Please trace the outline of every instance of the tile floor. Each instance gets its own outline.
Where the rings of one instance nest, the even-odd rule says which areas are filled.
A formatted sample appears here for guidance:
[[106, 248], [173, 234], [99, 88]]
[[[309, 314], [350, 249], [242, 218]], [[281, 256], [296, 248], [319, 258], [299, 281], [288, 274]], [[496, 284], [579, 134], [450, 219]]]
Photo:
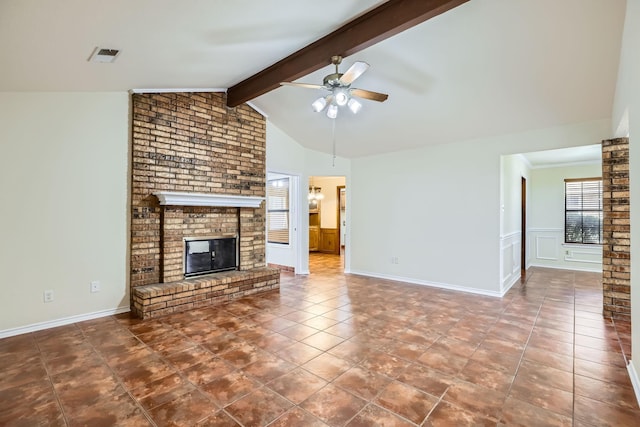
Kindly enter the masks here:
[[599, 274], [533, 268], [525, 284], [518, 283], [503, 299], [498, 299], [337, 273], [339, 257], [313, 256], [310, 277], [283, 274], [281, 291], [244, 299], [219, 307], [207, 308], [144, 322], [119, 315], [0, 340], [0, 425], [7, 426], [307, 426], [461, 426], [465, 425], [584, 426], [640, 426], [640, 411], [624, 365], [630, 349], [630, 325], [602, 319]]

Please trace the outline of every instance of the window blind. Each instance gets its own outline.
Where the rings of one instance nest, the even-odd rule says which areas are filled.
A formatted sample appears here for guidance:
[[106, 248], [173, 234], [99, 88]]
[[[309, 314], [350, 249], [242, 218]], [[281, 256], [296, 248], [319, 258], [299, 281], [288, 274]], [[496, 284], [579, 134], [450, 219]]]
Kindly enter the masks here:
[[602, 244], [603, 211], [602, 202], [602, 178], [588, 178], [584, 179], [565, 179], [565, 243], [596, 244]]
[[279, 178], [281, 179], [269, 180], [267, 184], [267, 241], [270, 243], [289, 244], [289, 178]]

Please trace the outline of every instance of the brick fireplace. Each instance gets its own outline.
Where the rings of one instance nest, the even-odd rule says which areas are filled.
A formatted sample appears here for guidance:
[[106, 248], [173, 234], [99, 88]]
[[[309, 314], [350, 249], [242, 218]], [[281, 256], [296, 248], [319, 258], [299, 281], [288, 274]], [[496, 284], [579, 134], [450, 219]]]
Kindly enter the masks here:
[[[133, 310], [140, 318], [152, 317], [208, 304], [223, 302], [236, 297], [280, 287], [278, 271], [265, 266], [265, 214], [264, 207], [266, 168], [266, 125], [263, 117], [247, 105], [228, 110], [222, 93], [165, 93], [161, 94], [133, 94], [132, 99], [131, 229], [130, 283]], [[186, 238], [230, 236], [238, 236], [238, 270], [185, 279], [183, 262]]]

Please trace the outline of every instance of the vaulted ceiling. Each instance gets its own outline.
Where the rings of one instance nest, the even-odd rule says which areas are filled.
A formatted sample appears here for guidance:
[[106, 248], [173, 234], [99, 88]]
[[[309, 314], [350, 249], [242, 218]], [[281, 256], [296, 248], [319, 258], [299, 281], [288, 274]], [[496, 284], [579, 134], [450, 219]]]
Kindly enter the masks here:
[[[605, 118], [610, 117], [615, 86], [626, 0], [473, 0], [343, 59], [342, 72], [355, 61], [367, 61], [372, 67], [353, 85], [391, 95], [384, 104], [365, 100], [358, 116], [342, 111], [335, 124], [338, 155], [354, 157], [410, 148]], [[337, 29], [361, 14], [385, 2], [373, 0], [346, 1], [276, 0], [264, 1], [236, 0], [111, 0], [3, 0], [0, 4], [0, 91], [125, 91], [133, 89], [227, 89]], [[312, 110], [309, 104], [321, 94], [317, 90], [281, 87], [253, 99], [250, 103], [268, 115], [270, 121], [304, 146], [321, 151], [331, 152], [331, 119]], [[91, 63], [86, 60], [96, 46], [122, 50], [114, 64]], [[328, 65], [296, 81], [318, 84], [334, 69]]]

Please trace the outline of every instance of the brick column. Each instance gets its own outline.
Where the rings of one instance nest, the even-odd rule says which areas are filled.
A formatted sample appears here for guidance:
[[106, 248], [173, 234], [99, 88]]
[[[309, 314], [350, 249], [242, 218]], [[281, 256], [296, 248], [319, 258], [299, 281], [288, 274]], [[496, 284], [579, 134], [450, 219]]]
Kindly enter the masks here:
[[629, 185], [629, 146], [628, 137], [602, 141], [603, 211], [604, 216], [603, 231], [603, 316], [612, 318], [630, 320], [630, 222]]

